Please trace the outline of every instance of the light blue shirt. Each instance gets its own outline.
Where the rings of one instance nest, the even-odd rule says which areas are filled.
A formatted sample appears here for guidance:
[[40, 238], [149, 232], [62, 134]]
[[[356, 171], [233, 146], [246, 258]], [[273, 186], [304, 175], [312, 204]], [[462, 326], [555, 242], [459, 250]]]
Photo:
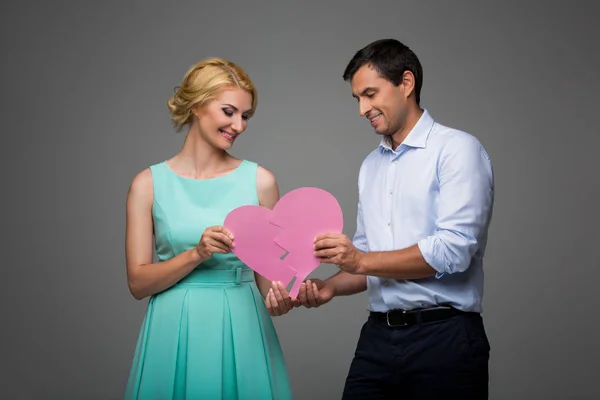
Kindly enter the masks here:
[[472, 135], [436, 123], [425, 109], [422, 116], [401, 145], [394, 151], [384, 136], [379, 146], [366, 157], [361, 166], [358, 179], [359, 195], [356, 232], [352, 241], [358, 249], [368, 252], [400, 250], [417, 244], [426, 262], [438, 272], [434, 277], [417, 280], [397, 280], [367, 276], [367, 289], [370, 311], [386, 311], [392, 309], [412, 309], [447, 304], [465, 311], [481, 312], [484, 280], [483, 262], [494, 199], [494, 179], [490, 158], [480, 142]]

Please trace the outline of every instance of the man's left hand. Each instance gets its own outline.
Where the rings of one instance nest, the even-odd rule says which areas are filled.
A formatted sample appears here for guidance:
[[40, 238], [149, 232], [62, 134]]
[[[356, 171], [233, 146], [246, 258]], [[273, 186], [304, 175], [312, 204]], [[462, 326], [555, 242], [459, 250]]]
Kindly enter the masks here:
[[314, 248], [315, 250], [315, 255], [323, 263], [333, 264], [345, 271], [352, 274], [361, 274], [361, 261], [365, 253], [357, 249], [346, 235], [334, 233], [328, 233], [316, 236]]

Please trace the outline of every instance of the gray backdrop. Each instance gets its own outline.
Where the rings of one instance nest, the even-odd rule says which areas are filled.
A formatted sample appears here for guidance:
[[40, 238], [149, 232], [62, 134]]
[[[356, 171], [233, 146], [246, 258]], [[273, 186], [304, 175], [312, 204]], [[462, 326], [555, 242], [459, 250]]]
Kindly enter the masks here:
[[[405, 2], [397, 1], [309, 5], [305, 2], [162, 2], [2, 2], [0, 9], [2, 106], [0, 110], [2, 137], [2, 339], [0, 397], [8, 399], [118, 399], [122, 395], [147, 301], [136, 302], [127, 291], [124, 257], [125, 197], [131, 178], [142, 169], [179, 151], [184, 136], [172, 133], [165, 103], [189, 66], [203, 57], [222, 56], [240, 64], [248, 71], [259, 89], [259, 109], [232, 154], [258, 162], [276, 174], [283, 194], [299, 186], [317, 186], [332, 192], [341, 202], [345, 216], [345, 234], [354, 234], [357, 172], [363, 157], [379, 143], [367, 120], [360, 118], [348, 84], [340, 76], [355, 50], [378, 38], [395, 37], [412, 47], [424, 64], [423, 104], [439, 122], [476, 134], [491, 155], [495, 169], [497, 196], [486, 261], [485, 321], [491, 343], [491, 399], [566, 399], [599, 397], [598, 297], [594, 294], [600, 277], [597, 244], [599, 178], [596, 163], [600, 140], [597, 118], [600, 65], [597, 48], [599, 7], [590, 1], [568, 6], [549, 2]], [[366, 317], [366, 295], [337, 299], [321, 309], [300, 309], [276, 320], [297, 399], [339, 399], [361, 325]], [[313, 275], [324, 278], [334, 272], [334, 267], [323, 265]]]

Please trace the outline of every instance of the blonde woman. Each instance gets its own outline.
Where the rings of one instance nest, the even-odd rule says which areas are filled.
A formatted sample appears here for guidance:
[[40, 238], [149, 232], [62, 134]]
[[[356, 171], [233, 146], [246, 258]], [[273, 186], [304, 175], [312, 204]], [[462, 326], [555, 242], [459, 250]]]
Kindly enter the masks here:
[[[125, 395], [125, 399], [290, 399], [291, 395], [284, 359], [271, 317], [287, 313], [294, 306], [281, 283], [271, 282], [249, 269], [231, 251], [236, 239], [221, 225], [229, 211], [239, 206], [251, 204], [272, 208], [279, 198], [278, 184], [271, 172], [251, 161], [238, 159], [227, 153], [236, 139], [244, 131], [257, 106], [256, 88], [243, 69], [231, 62], [216, 57], [198, 63], [190, 68], [168, 104], [174, 126], [179, 131], [187, 127], [187, 135], [181, 151], [173, 157], [141, 171], [132, 181], [127, 198], [126, 258], [128, 286], [135, 299], [149, 298], [148, 309], [140, 331]], [[153, 264], [153, 246], [159, 260]]]

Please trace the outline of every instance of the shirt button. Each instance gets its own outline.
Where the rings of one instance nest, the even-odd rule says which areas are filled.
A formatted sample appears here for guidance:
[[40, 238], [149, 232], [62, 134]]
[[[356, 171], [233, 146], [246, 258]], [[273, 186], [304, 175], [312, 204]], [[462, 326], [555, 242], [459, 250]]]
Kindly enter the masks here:
[[389, 284], [387, 280], [383, 282], [383, 286], [387, 287]]
[[388, 222], [387, 225], [390, 226], [391, 226], [391, 222]]
[[393, 163], [396, 164], [398, 163], [398, 160], [394, 160]]

